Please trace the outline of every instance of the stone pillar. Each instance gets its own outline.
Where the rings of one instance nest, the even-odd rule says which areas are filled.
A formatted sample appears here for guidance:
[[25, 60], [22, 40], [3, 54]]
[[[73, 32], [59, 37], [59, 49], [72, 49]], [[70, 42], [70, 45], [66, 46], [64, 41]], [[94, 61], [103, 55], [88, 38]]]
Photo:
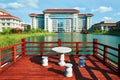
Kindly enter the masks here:
[[48, 57], [46, 56], [42, 56], [42, 66], [48, 66]]
[[81, 56], [79, 58], [79, 65], [80, 67], [84, 67], [85, 65], [85, 57]]
[[65, 66], [64, 75], [67, 77], [72, 77], [72, 66], [74, 66], [70, 63], [66, 63]]

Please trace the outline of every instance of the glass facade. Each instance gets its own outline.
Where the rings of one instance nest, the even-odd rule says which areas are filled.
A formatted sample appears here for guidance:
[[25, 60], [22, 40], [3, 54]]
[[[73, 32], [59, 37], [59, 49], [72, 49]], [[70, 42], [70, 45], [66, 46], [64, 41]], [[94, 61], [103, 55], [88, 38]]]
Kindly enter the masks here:
[[38, 28], [44, 29], [44, 17], [42, 16], [43, 17], [38, 17]]

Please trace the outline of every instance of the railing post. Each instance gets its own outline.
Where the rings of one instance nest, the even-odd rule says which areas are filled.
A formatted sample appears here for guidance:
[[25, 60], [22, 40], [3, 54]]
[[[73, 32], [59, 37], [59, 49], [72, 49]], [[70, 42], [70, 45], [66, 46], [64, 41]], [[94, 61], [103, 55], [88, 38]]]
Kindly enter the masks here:
[[2, 72], [2, 66], [1, 68], [2, 64], [2, 59], [1, 54], [2, 56], [1, 47], [0, 49], [0, 72]]
[[98, 52], [98, 39], [93, 39], [93, 55], [96, 56], [97, 56]]
[[42, 57], [43, 53], [43, 42], [40, 42], [40, 57]]
[[120, 43], [118, 46], [118, 73], [120, 77]]
[[26, 54], [26, 39], [24, 37], [22, 40], [22, 53], [24, 57]]
[[58, 46], [61, 46], [61, 39], [58, 39]]
[[12, 51], [13, 49], [12, 59], [13, 57], [13, 62], [16, 62], [16, 46], [13, 46]]
[[108, 49], [105, 45], [104, 47], [104, 55], [103, 59], [106, 64], [107, 60]]
[[80, 43], [76, 42], [76, 54], [78, 57], [79, 49], [79, 44]]

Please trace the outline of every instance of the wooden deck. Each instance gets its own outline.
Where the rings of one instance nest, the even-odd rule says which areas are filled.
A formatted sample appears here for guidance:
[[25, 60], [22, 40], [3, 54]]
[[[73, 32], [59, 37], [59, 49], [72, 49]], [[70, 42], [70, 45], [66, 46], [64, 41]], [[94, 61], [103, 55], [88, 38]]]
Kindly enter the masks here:
[[65, 61], [68, 62], [72, 63], [73, 65], [73, 76], [69, 78], [64, 76], [64, 68], [66, 67], [62, 67], [57, 64], [59, 60], [59, 56], [55, 55], [48, 55], [49, 59], [49, 66], [45, 67], [41, 66], [41, 60], [40, 56], [29, 56], [23, 57], [0, 74], [0, 80], [120, 80], [120, 77], [119, 77], [112, 71], [100, 62], [95, 58], [92, 56], [85, 56], [86, 58], [86, 65], [87, 66], [83, 67], [78, 66], [79, 59], [78, 58], [78, 57], [71, 55], [66, 55], [65, 57]]

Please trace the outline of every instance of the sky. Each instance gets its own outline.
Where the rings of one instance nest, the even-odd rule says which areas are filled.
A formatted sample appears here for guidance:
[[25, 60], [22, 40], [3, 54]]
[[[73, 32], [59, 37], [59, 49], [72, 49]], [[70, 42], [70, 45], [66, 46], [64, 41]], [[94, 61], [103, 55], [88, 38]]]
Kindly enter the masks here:
[[29, 14], [32, 13], [42, 14], [42, 11], [46, 9], [58, 9], [56, 8], [61, 9], [76, 9], [80, 10], [80, 13], [83, 14], [91, 13], [95, 16], [92, 17], [92, 24], [98, 23], [102, 21], [120, 21], [120, 0], [0, 0], [0, 8], [4, 9], [11, 13], [13, 15], [17, 17], [21, 18], [24, 23], [30, 24], [30, 19]]

